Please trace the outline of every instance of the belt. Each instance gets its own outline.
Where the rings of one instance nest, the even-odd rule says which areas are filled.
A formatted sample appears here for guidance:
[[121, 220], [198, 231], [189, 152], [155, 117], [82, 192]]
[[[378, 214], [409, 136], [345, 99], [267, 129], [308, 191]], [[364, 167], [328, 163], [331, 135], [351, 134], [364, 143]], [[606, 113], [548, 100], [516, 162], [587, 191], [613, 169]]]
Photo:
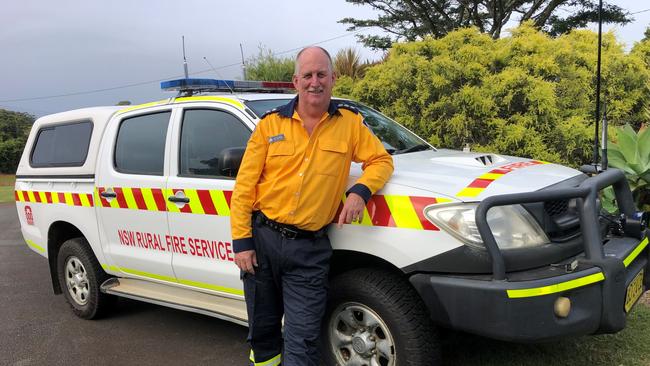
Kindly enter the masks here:
[[297, 239], [311, 239], [324, 237], [326, 233], [326, 226], [316, 231], [311, 231], [300, 229], [292, 225], [280, 223], [270, 219], [264, 215], [260, 210], [253, 213], [255, 221], [266, 226], [271, 229], [280, 233], [284, 238], [292, 240]]

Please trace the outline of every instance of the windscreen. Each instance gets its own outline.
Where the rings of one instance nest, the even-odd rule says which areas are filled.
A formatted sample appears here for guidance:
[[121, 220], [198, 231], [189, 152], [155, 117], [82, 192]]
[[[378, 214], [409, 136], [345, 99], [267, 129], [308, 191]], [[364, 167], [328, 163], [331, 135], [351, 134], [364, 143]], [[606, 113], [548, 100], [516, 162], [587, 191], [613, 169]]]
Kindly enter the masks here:
[[[430, 145], [413, 133], [396, 122], [377, 111], [360, 103], [346, 100], [344, 103], [352, 106], [359, 110], [359, 111], [364, 118], [364, 122], [379, 139], [390, 154], [398, 154], [433, 149]], [[244, 103], [258, 116], [261, 116], [268, 111], [285, 104], [290, 101], [286, 99], [271, 99], [267, 100], [260, 100], [248, 101]]]

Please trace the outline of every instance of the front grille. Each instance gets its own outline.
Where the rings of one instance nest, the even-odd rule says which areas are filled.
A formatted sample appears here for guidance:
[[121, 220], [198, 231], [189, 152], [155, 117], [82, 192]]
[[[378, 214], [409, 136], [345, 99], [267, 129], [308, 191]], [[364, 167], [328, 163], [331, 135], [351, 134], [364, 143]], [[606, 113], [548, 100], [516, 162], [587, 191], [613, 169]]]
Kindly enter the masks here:
[[569, 205], [569, 200], [556, 200], [554, 201], [546, 201], [544, 204], [544, 209], [549, 216], [553, 218], [564, 214], [568, 211]]

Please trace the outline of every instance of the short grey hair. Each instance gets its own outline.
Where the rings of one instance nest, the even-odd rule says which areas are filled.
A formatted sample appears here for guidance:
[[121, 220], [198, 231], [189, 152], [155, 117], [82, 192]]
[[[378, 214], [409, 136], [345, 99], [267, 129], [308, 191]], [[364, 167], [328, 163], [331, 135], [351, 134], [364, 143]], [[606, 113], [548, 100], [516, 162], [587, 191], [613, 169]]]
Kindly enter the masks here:
[[318, 49], [322, 51], [326, 56], [328, 60], [328, 65], [331, 72], [335, 71], [334, 70], [332, 59], [328, 51], [325, 49], [319, 46], [308, 46], [299, 51], [295, 59], [294, 75], [298, 75], [299, 69], [299, 59], [303, 52], [309, 49]]

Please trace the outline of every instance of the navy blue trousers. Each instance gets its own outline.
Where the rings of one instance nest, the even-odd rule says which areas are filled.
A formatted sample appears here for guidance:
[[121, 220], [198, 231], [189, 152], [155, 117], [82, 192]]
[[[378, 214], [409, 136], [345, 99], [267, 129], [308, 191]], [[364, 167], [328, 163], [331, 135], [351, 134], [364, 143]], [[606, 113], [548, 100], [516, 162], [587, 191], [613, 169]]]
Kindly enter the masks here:
[[[272, 360], [271, 364], [279, 364], [281, 354], [281, 362], [284, 366], [307, 365], [319, 366], [320, 358], [318, 347], [321, 325], [326, 306], [327, 298], [329, 265], [332, 249], [327, 236], [305, 239], [287, 239], [278, 232], [262, 224], [261, 220], [253, 218], [253, 235], [258, 265], [255, 269], [255, 274], [243, 273], [243, 279], [249, 322], [248, 341], [252, 347], [251, 360], [256, 365]], [[284, 341], [281, 332], [281, 321], [284, 314]]]

